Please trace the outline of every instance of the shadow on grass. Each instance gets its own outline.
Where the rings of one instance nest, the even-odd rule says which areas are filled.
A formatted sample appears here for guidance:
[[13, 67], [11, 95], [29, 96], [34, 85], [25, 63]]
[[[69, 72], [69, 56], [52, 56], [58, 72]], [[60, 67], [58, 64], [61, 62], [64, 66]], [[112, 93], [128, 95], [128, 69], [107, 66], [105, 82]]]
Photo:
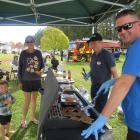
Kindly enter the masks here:
[[30, 139], [30, 137], [34, 137], [34, 140], [36, 138], [37, 130], [37, 128], [38, 126], [34, 124], [31, 122], [29, 123], [27, 128], [22, 128], [20, 125], [17, 130], [10, 138], [10, 140], [19, 140]]

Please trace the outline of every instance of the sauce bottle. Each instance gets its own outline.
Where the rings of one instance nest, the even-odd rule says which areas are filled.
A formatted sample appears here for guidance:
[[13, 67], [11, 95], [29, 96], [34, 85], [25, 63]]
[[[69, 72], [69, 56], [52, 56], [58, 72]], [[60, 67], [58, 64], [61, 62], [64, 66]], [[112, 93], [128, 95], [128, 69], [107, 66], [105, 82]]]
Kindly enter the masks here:
[[72, 71], [68, 70], [68, 79], [71, 80], [71, 72]]

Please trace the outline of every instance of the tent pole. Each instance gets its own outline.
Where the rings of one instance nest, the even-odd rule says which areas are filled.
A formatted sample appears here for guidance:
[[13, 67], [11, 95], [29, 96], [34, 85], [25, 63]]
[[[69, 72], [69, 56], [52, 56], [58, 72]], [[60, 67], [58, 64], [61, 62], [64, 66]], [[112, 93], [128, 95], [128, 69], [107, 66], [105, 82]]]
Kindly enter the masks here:
[[95, 32], [95, 28], [96, 27], [92, 26], [92, 34], [96, 33]]
[[96, 31], [97, 33], [97, 24], [94, 24], [93, 22], [92, 27], [92, 33], [93, 35]]

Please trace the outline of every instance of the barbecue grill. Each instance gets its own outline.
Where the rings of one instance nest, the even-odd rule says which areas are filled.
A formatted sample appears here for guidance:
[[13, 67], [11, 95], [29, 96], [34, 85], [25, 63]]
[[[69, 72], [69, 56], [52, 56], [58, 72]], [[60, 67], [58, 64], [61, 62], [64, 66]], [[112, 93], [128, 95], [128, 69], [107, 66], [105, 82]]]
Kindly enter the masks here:
[[[37, 140], [84, 140], [84, 138], [80, 135], [83, 129], [85, 129], [89, 127], [90, 123], [94, 121], [95, 120], [91, 117], [94, 115], [98, 116], [98, 112], [96, 111], [94, 107], [89, 107], [89, 102], [81, 96], [78, 89], [69, 81], [66, 80], [66, 79], [59, 81], [54, 75], [53, 73], [49, 68], [46, 78], [44, 82], [44, 88], [43, 92], [41, 96], [40, 113], [38, 129], [37, 136]], [[104, 134], [100, 134], [101, 136], [101, 140], [113, 140], [113, 139], [110, 132], [108, 127], [106, 125], [106, 131]], [[94, 135], [93, 135], [86, 140], [95, 140]]]

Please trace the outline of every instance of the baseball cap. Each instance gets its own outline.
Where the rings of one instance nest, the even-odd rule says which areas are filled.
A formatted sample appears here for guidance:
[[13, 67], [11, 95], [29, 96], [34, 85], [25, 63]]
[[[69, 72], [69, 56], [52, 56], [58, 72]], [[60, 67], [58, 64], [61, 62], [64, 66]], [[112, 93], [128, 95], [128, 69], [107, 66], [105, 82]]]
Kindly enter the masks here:
[[102, 37], [99, 33], [96, 33], [92, 34], [90, 38], [87, 42], [88, 43], [90, 43], [92, 41], [102, 41]]
[[25, 43], [34, 43], [35, 41], [34, 37], [30, 35], [25, 38]]

